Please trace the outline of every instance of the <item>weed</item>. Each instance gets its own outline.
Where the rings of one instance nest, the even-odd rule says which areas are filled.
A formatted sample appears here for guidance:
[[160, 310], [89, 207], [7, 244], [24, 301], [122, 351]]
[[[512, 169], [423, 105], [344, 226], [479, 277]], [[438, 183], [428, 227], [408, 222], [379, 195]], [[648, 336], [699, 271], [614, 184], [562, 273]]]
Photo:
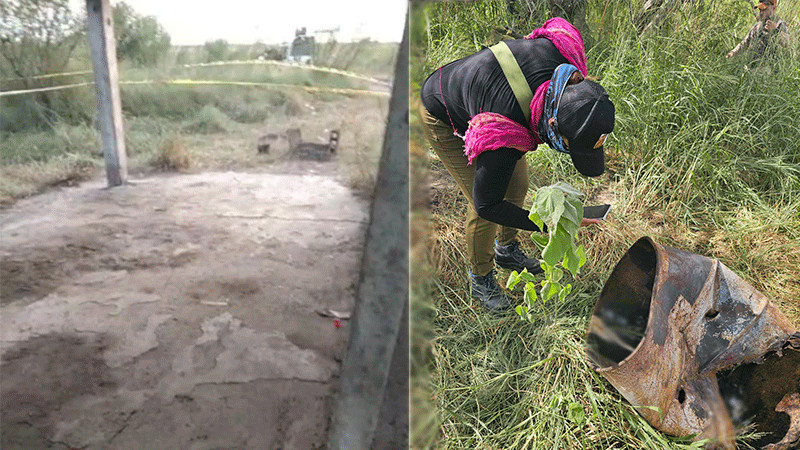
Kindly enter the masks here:
[[198, 111], [194, 118], [186, 122], [181, 130], [186, 133], [208, 134], [221, 133], [226, 133], [230, 131], [232, 127], [232, 123], [229, 117], [224, 113], [214, 106], [207, 105]]
[[178, 133], [173, 133], [163, 138], [161, 141], [151, 163], [155, 167], [162, 170], [185, 172], [191, 167], [191, 159], [183, 140], [182, 136]]

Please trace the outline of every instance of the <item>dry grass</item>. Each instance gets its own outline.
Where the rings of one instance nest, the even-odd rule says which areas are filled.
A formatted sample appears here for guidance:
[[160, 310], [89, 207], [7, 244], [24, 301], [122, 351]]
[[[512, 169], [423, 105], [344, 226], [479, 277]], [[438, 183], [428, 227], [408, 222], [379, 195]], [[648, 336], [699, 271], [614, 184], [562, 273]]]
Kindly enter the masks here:
[[52, 187], [59, 186], [69, 186], [89, 179], [97, 175], [101, 163], [90, 159], [75, 157], [66, 157], [42, 163], [12, 164], [0, 166], [0, 207], [10, 206], [16, 200], [40, 193]]
[[179, 133], [174, 133], [165, 137], [159, 145], [151, 163], [155, 167], [162, 170], [169, 171], [186, 172], [192, 167], [192, 159], [186, 146], [183, 138]]

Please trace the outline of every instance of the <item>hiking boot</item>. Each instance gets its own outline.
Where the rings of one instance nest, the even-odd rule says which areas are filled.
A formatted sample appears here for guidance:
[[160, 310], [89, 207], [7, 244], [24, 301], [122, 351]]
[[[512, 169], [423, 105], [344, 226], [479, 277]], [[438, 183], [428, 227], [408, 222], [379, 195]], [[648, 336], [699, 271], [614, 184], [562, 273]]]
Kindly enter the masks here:
[[512, 307], [510, 299], [497, 283], [495, 279], [495, 269], [488, 274], [484, 276], [473, 275], [470, 270], [470, 287], [472, 296], [480, 301], [482, 306], [490, 312], [496, 314], [500, 314], [505, 312]]
[[543, 272], [537, 259], [528, 258], [519, 247], [519, 241], [513, 241], [506, 245], [499, 245], [495, 242], [495, 261], [497, 265], [505, 269], [514, 270], [521, 273], [524, 268], [531, 274], [537, 274]]

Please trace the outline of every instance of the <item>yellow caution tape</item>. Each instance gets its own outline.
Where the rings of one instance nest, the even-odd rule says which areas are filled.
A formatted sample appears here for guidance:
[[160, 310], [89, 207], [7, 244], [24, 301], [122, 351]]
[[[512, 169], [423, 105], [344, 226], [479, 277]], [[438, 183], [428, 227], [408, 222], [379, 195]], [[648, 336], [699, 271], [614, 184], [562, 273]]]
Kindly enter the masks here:
[[59, 77], [63, 76], [84, 75], [92, 74], [92, 71], [76, 71], [72, 72], [67, 72], [47, 74], [27, 77], [21, 78], [5, 78], [1, 81], [12, 81], [22, 79], [32, 80], [37, 79], [43, 79]]
[[[390, 96], [389, 92], [339, 88], [322, 87], [272, 83], [244, 82], [217, 80], [202, 80], [178, 79], [176, 80], [152, 80], [130, 81], [119, 81], [120, 85], [170, 84], [173, 85], [220, 85], [273, 88], [296, 89], [300, 89], [313, 92], [327, 92], [354, 95], [363, 95]], [[53, 91], [85, 86], [94, 85], [94, 82], [85, 82], [72, 84], [33, 89], [0, 92], [0, 97], [5, 96], [28, 94], [39, 92]]]
[[6, 96], [35, 93], [36, 92], [41, 92], [61, 90], [78, 87], [94, 85], [94, 82], [84, 82], [82, 83], [78, 83], [66, 85], [48, 87], [42, 88], [10, 91], [6, 91], [0, 92], [0, 97]]
[[[273, 65], [294, 68], [304, 69], [314, 71], [330, 73], [363, 80], [387, 86], [392, 85], [389, 82], [353, 72], [328, 67], [309, 65], [303, 65], [288, 62], [271, 60], [236, 60], [234, 61], [223, 61], [206, 63], [186, 64], [180, 66], [184, 68], [209, 67], [235, 65]], [[21, 79], [34, 80], [76, 75], [88, 75], [94, 73], [91, 71], [76, 71], [70, 72], [55, 73], [21, 78], [7, 78], [1, 80], [3, 81], [11, 81]]]
[[233, 65], [256, 65], [260, 64], [267, 65], [273, 65], [294, 68], [298, 68], [321, 72], [326, 72], [363, 80], [375, 83], [383, 84], [387, 86], [391, 86], [389, 82], [360, 74], [352, 72], [328, 67], [309, 65], [303, 65], [281, 61], [271, 60], [238, 60], [234, 61], [223, 61], [206, 63], [188, 64], [183, 65], [184, 68], [201, 67], [207, 67]]

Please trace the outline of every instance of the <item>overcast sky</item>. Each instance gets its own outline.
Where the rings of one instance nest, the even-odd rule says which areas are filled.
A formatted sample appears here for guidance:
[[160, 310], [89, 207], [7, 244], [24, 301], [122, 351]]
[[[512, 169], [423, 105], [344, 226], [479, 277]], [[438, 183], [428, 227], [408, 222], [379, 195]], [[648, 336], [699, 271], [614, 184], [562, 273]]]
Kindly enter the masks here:
[[[340, 29], [335, 35], [337, 40], [345, 42], [365, 37], [384, 42], [397, 42], [401, 40], [408, 0], [269, 0], [265, 1], [247, 0], [206, 1], [188, 0], [125, 0], [136, 12], [144, 16], [154, 15], [170, 36], [173, 45], [200, 45], [209, 40], [222, 39], [235, 44], [249, 44], [260, 40], [265, 43], [291, 42], [297, 28], [306, 27], [309, 35], [318, 30]], [[70, 0], [74, 6], [85, 9], [85, 0]], [[118, 4], [118, 0], [111, 0], [112, 5]], [[322, 38], [330, 35], [324, 33], [318, 36]]]

